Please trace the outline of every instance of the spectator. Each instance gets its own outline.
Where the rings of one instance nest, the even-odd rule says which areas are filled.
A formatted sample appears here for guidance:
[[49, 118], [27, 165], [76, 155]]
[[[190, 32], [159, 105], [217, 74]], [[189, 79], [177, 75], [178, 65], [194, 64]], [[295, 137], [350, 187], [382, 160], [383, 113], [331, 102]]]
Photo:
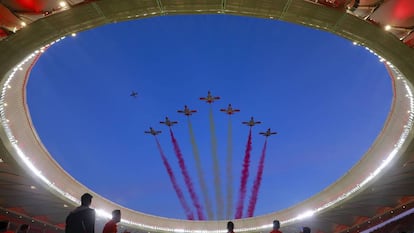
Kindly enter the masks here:
[[283, 233], [279, 230], [280, 228], [280, 224], [279, 220], [274, 220], [273, 223], [273, 230], [269, 233]]
[[234, 233], [234, 223], [232, 221], [228, 221], [227, 224], [227, 232], [230, 233]]
[[94, 233], [95, 229], [95, 210], [90, 208], [92, 201], [92, 194], [86, 193], [81, 196], [81, 205], [75, 209], [67, 216], [66, 221], [65, 233]]
[[303, 227], [301, 233], [311, 233], [311, 229], [308, 227]]
[[117, 233], [117, 223], [120, 222], [121, 218], [121, 211], [119, 210], [116, 210], [112, 211], [112, 219], [106, 223], [103, 229], [103, 233]]

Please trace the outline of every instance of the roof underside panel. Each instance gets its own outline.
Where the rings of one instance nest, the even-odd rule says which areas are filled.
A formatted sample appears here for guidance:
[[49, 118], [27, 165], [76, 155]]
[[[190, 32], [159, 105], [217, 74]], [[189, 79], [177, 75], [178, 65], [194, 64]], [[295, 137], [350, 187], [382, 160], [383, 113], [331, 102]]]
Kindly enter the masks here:
[[413, 47], [414, 47], [414, 34], [412, 31], [404, 40], [403, 42], [408, 46]]
[[371, 17], [374, 21], [378, 22], [382, 25], [388, 25], [400, 27], [409, 28], [414, 26], [414, 0], [392, 0], [390, 1], [386, 1], [373, 13]]
[[1, 2], [6, 6], [16, 11], [31, 12], [40, 12], [44, 9], [47, 4], [47, 0], [5, 0]]
[[2, 4], [0, 4], [0, 27], [6, 28], [7, 30], [11, 31], [15, 30], [20, 29], [20, 21], [7, 7]]

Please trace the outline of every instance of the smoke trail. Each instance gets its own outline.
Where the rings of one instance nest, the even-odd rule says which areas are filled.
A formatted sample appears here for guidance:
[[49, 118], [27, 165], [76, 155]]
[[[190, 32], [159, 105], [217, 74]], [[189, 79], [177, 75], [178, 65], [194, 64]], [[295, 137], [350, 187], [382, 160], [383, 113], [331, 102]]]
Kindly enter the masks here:
[[185, 181], [185, 183], [190, 194], [190, 196], [196, 209], [198, 216], [199, 220], [204, 220], [204, 216], [203, 212], [202, 207], [199, 202], [198, 198], [195, 191], [194, 192], [193, 184], [187, 170], [184, 159], [176, 139], [174, 136], [173, 132], [170, 127], [170, 134], [172, 141], [175, 153], [177, 157], [181, 171]]
[[247, 217], [251, 217], [253, 216], [257, 200], [263, 173], [264, 167], [265, 156], [266, 152], [267, 142], [267, 138], [266, 138], [262, 151], [262, 152], [259, 163], [257, 173], [252, 190], [252, 194], [250, 199], [247, 213]]
[[198, 147], [196, 143], [193, 128], [189, 117], [188, 119], [188, 124], [190, 137], [192, 146], [193, 154], [195, 160], [197, 173], [204, 201], [207, 210], [208, 216], [209, 219], [213, 219], [213, 213], [211, 207], [212, 207], [211, 202], [209, 198], [208, 190], [206, 185], [202, 168], [199, 154]]
[[242, 171], [241, 178], [240, 190], [239, 194], [239, 198], [236, 209], [235, 219], [239, 219], [242, 217], [244, 201], [246, 193], [247, 179], [248, 181], [249, 171], [250, 159], [250, 155], [252, 148], [252, 142], [251, 127], [250, 127], [248, 139], [245, 152], [245, 156], [244, 158]]
[[227, 162], [226, 167], [227, 181], [226, 188], [227, 186], [227, 206], [226, 219], [230, 219], [232, 214], [233, 204], [233, 187], [232, 166], [232, 156], [233, 152], [232, 139], [232, 126], [231, 115], [229, 118], [228, 126], [228, 130], [227, 151]]
[[165, 156], [160, 144], [157, 138], [155, 136], [155, 138], [157, 145], [159, 151], [164, 165], [166, 169], [174, 189], [179, 200], [182, 206], [183, 207], [188, 220], [194, 220], [194, 216], [191, 209], [190, 208], [186, 202], [182, 191], [179, 187], [172, 169], [166, 157]]
[[212, 106], [210, 105], [209, 117], [210, 125], [211, 144], [212, 148], [213, 169], [214, 173], [214, 179], [215, 193], [217, 205], [217, 217], [219, 220], [223, 219], [223, 202], [221, 188], [220, 171], [219, 166], [219, 162], [217, 152], [217, 140], [215, 131], [215, 127]]

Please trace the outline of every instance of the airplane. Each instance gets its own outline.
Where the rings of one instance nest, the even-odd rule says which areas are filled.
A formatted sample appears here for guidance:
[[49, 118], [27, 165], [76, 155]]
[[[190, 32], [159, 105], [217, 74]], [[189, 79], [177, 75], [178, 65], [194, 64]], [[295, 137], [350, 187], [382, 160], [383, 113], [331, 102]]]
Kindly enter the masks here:
[[269, 127], [266, 132], [262, 132], [258, 133], [266, 137], [270, 137], [269, 136], [277, 134], [277, 132], [271, 132], [271, 130]]
[[242, 124], [245, 124], [249, 126], [250, 127], [251, 127], [257, 124], [261, 124], [261, 122], [259, 121], [254, 121], [254, 119], [255, 118], [251, 117], [250, 121], [246, 122], [242, 122]]
[[187, 116], [189, 116], [198, 111], [194, 110], [190, 110], [187, 106], [186, 104], [184, 107], [184, 110], [179, 110], [176, 112], [181, 113], [182, 113]]
[[149, 129], [149, 131], [144, 131], [144, 133], [148, 134], [152, 134], [153, 136], [157, 136], [156, 135], [161, 133], [163, 131], [158, 131], [154, 130], [151, 126]]
[[168, 117], [167, 118], [166, 116], [165, 121], [160, 121], [161, 124], [164, 124], [168, 126], [169, 127], [174, 126], [172, 125], [179, 123], [176, 121], [170, 121]]
[[238, 109], [233, 109], [231, 104], [229, 104], [227, 108], [228, 109], [220, 109], [220, 111], [224, 112], [229, 115], [231, 115], [235, 113], [236, 112], [240, 112], [240, 110]]
[[198, 99], [205, 101], [210, 104], [217, 100], [221, 99], [220, 98], [219, 96], [212, 96], [210, 91], [208, 91], [208, 93], [207, 97], [201, 97]]
[[138, 95], [139, 94], [135, 91], [132, 91], [130, 95], [131, 97], [136, 98]]

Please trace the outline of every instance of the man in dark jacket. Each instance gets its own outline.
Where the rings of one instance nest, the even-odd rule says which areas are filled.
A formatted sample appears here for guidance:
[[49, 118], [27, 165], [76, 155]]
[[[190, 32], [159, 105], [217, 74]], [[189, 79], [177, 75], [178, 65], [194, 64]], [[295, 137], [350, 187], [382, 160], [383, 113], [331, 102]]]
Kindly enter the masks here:
[[273, 223], [273, 230], [269, 233], [283, 233], [279, 230], [280, 228], [280, 221], [278, 220], [274, 220]]
[[232, 221], [228, 221], [227, 224], [227, 233], [234, 233], [234, 223]]
[[69, 214], [66, 219], [66, 224], [65, 233], [94, 233], [95, 223], [95, 210], [89, 207], [92, 201], [92, 196], [88, 193], [84, 193], [81, 198], [81, 206], [78, 207]]
[[301, 233], [311, 233], [311, 229], [308, 227], [303, 227]]

